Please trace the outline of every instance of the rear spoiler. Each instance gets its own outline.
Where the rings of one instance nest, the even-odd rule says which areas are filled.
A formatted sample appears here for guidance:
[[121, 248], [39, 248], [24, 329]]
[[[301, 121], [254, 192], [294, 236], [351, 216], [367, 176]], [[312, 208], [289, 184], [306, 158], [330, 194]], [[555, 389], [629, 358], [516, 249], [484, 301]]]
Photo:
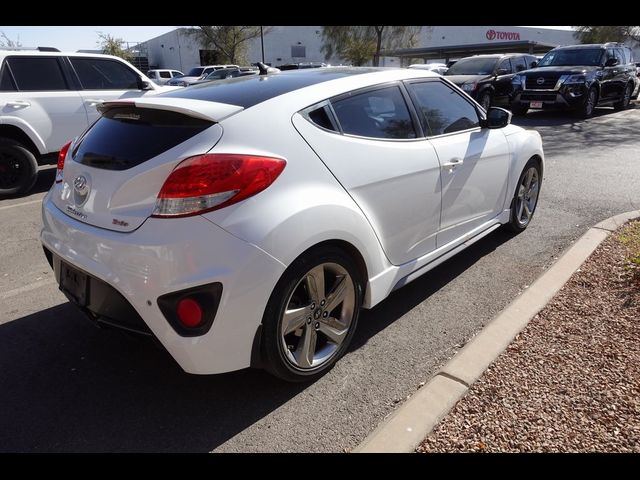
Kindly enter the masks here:
[[97, 108], [100, 113], [104, 113], [112, 108], [128, 106], [134, 106], [140, 108], [158, 109], [180, 113], [195, 118], [211, 121], [216, 123], [243, 110], [244, 107], [235, 105], [192, 99], [160, 97], [152, 97], [150, 98], [142, 98], [108, 101], [97, 105]]

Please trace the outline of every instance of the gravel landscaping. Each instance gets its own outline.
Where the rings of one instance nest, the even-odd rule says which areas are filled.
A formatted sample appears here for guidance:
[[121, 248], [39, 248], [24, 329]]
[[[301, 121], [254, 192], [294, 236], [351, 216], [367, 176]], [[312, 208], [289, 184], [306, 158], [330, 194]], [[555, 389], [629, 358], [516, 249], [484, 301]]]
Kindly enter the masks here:
[[418, 452], [480, 451], [485, 452], [640, 452], [640, 220], [630, 223], [604, 241], [546, 307], [536, 316], [418, 448]]

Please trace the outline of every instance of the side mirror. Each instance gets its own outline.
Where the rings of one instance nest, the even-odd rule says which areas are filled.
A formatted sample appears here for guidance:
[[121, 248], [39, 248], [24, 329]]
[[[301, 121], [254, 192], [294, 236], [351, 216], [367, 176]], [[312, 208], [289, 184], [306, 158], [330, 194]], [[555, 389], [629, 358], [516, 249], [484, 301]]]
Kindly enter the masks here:
[[500, 68], [502, 69], [498, 69], [496, 73], [497, 76], [506, 75], [512, 73], [507, 70], [508, 69]]
[[498, 107], [490, 107], [487, 113], [487, 117], [481, 121], [481, 127], [486, 128], [492, 129], [496, 129], [503, 128], [510, 124], [512, 115], [511, 111]]
[[538, 66], [538, 62], [537, 61], [533, 61], [532, 63], [531, 61], [531, 68], [536, 68]]
[[152, 84], [152, 82], [144, 80], [140, 78], [138, 82], [138, 89], [144, 91], [153, 90], [154, 88]]
[[606, 60], [605, 67], [613, 67], [618, 65], [619, 63], [619, 62], [617, 58], [610, 58]]

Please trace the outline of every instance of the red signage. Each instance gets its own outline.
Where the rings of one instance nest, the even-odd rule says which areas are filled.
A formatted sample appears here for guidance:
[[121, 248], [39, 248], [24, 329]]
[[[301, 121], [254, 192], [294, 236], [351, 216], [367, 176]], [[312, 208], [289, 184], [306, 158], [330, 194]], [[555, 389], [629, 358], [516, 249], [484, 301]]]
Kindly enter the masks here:
[[486, 32], [486, 38], [489, 40], [520, 40], [520, 32], [512, 32], [498, 31], [491, 29]]

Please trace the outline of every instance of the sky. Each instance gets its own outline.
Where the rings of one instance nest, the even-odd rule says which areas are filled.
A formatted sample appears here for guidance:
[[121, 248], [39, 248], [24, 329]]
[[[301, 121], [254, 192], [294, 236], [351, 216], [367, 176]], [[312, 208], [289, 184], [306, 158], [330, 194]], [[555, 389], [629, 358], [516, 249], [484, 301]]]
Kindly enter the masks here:
[[[50, 46], [55, 47], [63, 51], [75, 51], [81, 49], [98, 49], [98, 32], [103, 32], [132, 43], [132, 44], [147, 40], [177, 28], [176, 26], [0, 26], [0, 31], [13, 41], [19, 40], [24, 47]], [[570, 26], [550, 27], [536, 26], [533, 28], [547, 28], [570, 29]]]
[[19, 40], [24, 47], [50, 46], [55, 47], [63, 51], [75, 51], [81, 49], [99, 49], [97, 43], [99, 39], [97, 32], [103, 32], [132, 43], [145, 41], [177, 28], [176, 26], [0, 26], [0, 31], [13, 41]]

